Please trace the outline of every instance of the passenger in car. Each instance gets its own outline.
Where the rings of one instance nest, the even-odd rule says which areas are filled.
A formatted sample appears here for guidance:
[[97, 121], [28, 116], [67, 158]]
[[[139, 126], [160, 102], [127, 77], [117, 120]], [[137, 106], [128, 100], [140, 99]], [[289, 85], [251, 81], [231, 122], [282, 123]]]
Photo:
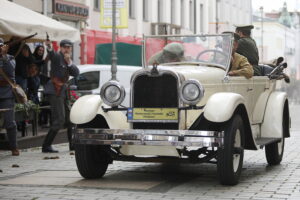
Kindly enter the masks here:
[[251, 65], [253, 66], [254, 72], [254, 76], [261, 76], [262, 74], [261, 69], [258, 65], [259, 61], [259, 57], [258, 50], [255, 40], [251, 37], [251, 30], [255, 27], [252, 25], [236, 25], [235, 24], [236, 28], [235, 32], [240, 36], [240, 40], [238, 42], [239, 44], [237, 49], [236, 52], [246, 57]]
[[181, 43], [174, 42], [167, 44], [162, 50], [155, 54], [149, 59], [148, 63], [149, 65], [153, 65], [154, 63], [161, 64], [165, 63], [178, 62], [185, 61], [184, 54], [184, 48], [182, 44]]
[[231, 59], [230, 70], [228, 74], [228, 75], [233, 76], [244, 76], [248, 79], [252, 77], [254, 73], [252, 65], [248, 62], [247, 58], [237, 53], [236, 52], [237, 49], [239, 44], [238, 41], [240, 38], [238, 34], [234, 33], [232, 33], [232, 34], [234, 38], [232, 53]]

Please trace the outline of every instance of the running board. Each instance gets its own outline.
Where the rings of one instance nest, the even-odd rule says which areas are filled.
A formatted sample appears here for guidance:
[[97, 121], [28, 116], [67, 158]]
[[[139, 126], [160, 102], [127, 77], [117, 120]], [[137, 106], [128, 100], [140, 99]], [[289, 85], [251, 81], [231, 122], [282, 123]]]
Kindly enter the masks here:
[[276, 142], [280, 142], [281, 138], [258, 138], [260, 139], [256, 139], [256, 141], [255, 141], [257, 145], [261, 148], [262, 148], [266, 145]]

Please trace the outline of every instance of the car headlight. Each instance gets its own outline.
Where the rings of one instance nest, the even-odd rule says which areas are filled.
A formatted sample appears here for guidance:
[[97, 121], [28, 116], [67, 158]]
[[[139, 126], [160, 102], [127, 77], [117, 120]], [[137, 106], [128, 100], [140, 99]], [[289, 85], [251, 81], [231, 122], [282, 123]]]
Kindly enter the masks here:
[[123, 101], [125, 97], [125, 90], [123, 86], [117, 81], [113, 80], [106, 82], [101, 88], [100, 94], [102, 99], [104, 102], [106, 104], [113, 107], [116, 106], [120, 105]]
[[199, 81], [193, 79], [191, 80], [184, 81], [180, 88], [180, 97], [182, 101], [186, 104], [193, 105], [195, 105], [203, 98], [204, 94], [204, 89], [202, 85], [201, 85]]

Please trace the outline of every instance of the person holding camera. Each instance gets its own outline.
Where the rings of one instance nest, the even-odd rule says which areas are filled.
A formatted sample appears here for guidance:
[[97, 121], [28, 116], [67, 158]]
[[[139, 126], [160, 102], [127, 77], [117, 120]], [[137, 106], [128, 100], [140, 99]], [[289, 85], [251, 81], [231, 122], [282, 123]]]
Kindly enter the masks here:
[[59, 152], [51, 147], [52, 143], [55, 137], [59, 130], [63, 128], [66, 121], [68, 128], [68, 137], [70, 145], [70, 151], [72, 148], [71, 141], [72, 137], [68, 113], [67, 98], [67, 86], [66, 84], [70, 76], [79, 76], [79, 70], [76, 65], [73, 64], [71, 57], [72, 47], [73, 45], [71, 41], [67, 39], [65, 39], [60, 42], [60, 52], [55, 52], [51, 47], [51, 42], [47, 40], [46, 42], [49, 59], [51, 62], [50, 79], [44, 86], [44, 93], [48, 99], [50, 103], [51, 112], [51, 116], [52, 122], [48, 133], [44, 140], [42, 147], [42, 153], [55, 153]]

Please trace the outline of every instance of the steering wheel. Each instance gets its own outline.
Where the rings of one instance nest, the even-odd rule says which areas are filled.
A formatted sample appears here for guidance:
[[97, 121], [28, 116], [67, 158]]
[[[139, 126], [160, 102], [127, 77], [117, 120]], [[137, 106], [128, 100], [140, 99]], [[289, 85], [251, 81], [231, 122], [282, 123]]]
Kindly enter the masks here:
[[[224, 52], [219, 50], [213, 49], [207, 49], [209, 50], [205, 50], [199, 53], [196, 58], [196, 61], [204, 61], [200, 59], [199, 59], [202, 55], [208, 53], [212, 52], [214, 53], [213, 57], [211, 61], [214, 62], [218, 63], [216, 58], [218, 57], [215, 55], [219, 54], [223, 56], [223, 58], [225, 58], [229, 55]], [[206, 60], [205, 62], [207, 62]]]

